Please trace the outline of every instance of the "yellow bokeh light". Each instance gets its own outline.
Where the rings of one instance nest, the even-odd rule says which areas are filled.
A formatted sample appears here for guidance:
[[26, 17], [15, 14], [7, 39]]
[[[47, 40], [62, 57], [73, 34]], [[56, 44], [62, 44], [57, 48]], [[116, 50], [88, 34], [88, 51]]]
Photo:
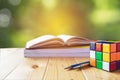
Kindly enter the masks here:
[[57, 4], [57, 0], [43, 0], [41, 1], [44, 7], [48, 10], [54, 9]]
[[[20, 16], [19, 19], [21, 23], [20, 24], [25, 27], [24, 29], [28, 31], [28, 35], [32, 36], [37, 37], [41, 35], [50, 34], [57, 35], [61, 34], [78, 35], [83, 36], [85, 35], [86, 37], [89, 29], [88, 28], [88, 24], [86, 24], [86, 20], [85, 15], [83, 10], [79, 9], [78, 5], [72, 5], [72, 3], [70, 3], [66, 6], [61, 4], [62, 5], [57, 4], [59, 0], [50, 0], [50, 2], [47, 0], [41, 0], [40, 2], [34, 1], [34, 5], [33, 2], [30, 2], [28, 6], [30, 6], [23, 12], [24, 16]], [[37, 4], [39, 3], [40, 5]]]

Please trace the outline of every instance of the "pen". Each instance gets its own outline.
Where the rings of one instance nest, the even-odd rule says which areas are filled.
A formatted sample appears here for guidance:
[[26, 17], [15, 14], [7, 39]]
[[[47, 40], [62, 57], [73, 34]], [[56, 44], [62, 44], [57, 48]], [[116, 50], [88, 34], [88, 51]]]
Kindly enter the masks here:
[[86, 61], [84, 62], [83, 62], [76, 64], [71, 65], [63, 69], [69, 69], [70, 70], [78, 68], [89, 65], [90, 61]]

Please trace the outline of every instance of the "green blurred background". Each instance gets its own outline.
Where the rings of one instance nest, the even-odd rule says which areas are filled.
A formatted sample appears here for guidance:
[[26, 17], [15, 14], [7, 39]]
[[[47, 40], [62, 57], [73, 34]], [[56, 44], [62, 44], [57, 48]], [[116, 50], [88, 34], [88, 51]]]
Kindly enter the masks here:
[[0, 46], [1, 48], [10, 47], [24, 47], [26, 42], [36, 37], [47, 34], [59, 35], [60, 34], [67, 34], [72, 35], [81, 36], [94, 40], [102, 39], [109, 40], [119, 40], [120, 38], [120, 0], [0, 0]]

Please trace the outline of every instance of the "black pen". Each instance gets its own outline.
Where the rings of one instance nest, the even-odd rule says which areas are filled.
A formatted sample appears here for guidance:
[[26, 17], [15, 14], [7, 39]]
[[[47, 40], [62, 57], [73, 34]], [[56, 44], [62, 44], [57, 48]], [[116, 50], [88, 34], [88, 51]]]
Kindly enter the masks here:
[[71, 65], [63, 69], [69, 69], [70, 70], [82, 67], [88, 65], [89, 65], [90, 61], [87, 61], [83, 62], [76, 64]]

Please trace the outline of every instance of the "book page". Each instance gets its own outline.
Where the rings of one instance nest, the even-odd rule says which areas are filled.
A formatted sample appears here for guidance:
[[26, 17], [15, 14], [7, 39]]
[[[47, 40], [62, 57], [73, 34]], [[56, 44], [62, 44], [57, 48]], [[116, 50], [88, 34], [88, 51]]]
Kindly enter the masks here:
[[43, 35], [45, 36], [41, 36], [32, 40], [28, 41], [26, 45], [26, 48], [28, 48], [33, 45], [41, 42], [42, 43], [44, 41], [49, 40], [55, 38], [55, 36], [51, 35]]
[[67, 46], [75, 46], [88, 45], [90, 41], [90, 40], [87, 39], [87, 38], [75, 36], [67, 35], [62, 34], [64, 35], [58, 35], [57, 37], [61, 38], [65, 43]]
[[58, 38], [52, 38], [54, 39], [47, 40], [40, 43], [35, 44], [32, 46], [28, 48], [30, 49], [40, 49], [47, 48], [51, 48], [64, 47], [64, 43], [62, 39]]
[[88, 38], [78, 37], [72, 37], [74, 38], [70, 38], [67, 42], [67, 45], [70, 46], [80, 46], [89, 45], [90, 44], [90, 40], [86, 39]]
[[76, 36], [67, 35], [61, 34], [63, 35], [59, 35], [56, 37], [61, 38], [66, 44], [67, 40], [68, 40]]

